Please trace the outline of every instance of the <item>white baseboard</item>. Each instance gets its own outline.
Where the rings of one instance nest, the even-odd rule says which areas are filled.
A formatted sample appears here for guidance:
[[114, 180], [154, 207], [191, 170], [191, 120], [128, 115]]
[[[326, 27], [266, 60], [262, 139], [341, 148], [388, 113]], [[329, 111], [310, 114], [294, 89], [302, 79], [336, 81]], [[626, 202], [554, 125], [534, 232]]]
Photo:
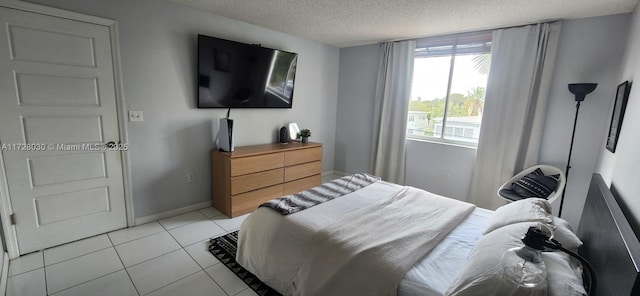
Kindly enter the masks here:
[[322, 176], [325, 176], [333, 174], [342, 176], [351, 175], [340, 171], [332, 170], [330, 171], [328, 171], [322, 172]]
[[340, 171], [334, 170], [331, 172], [336, 175], [344, 176], [351, 175], [351, 174]]
[[9, 269], [8, 271], [9, 264], [9, 260], [10, 260], [7, 252], [3, 252], [3, 259], [2, 271], [0, 277], [0, 295], [5, 295], [6, 293], [7, 284]]
[[139, 225], [167, 218], [194, 211], [212, 206], [212, 201], [207, 201], [196, 204], [188, 206], [167, 211], [159, 213], [138, 218], [135, 219], [135, 225]]

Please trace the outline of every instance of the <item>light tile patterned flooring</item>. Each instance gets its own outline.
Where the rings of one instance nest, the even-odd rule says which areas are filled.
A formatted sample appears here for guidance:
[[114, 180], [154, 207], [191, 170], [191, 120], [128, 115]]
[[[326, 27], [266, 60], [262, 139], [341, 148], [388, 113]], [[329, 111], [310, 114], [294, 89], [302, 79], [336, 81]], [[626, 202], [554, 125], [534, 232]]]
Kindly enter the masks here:
[[[211, 207], [142, 225], [92, 237], [60, 246], [29, 254], [10, 261], [6, 296], [76, 295], [80, 296], [93, 295], [112, 296], [143, 295], [173, 295], [244, 296], [257, 295], [245, 284], [208, 252], [208, 239], [237, 230], [248, 214], [230, 219]], [[340, 176], [332, 174], [323, 177], [323, 183]]]

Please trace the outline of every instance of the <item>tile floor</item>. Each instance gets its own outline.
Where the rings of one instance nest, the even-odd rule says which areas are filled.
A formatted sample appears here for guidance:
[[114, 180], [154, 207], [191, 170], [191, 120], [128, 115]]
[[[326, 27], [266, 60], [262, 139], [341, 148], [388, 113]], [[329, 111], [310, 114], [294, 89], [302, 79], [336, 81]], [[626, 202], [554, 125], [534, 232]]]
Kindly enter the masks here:
[[[230, 219], [211, 207], [142, 225], [96, 236], [64, 245], [25, 255], [10, 261], [6, 296], [77, 295], [81, 296], [90, 295], [116, 296], [139, 295], [177, 295], [242, 296], [257, 295], [245, 284], [208, 252], [208, 239], [237, 230], [248, 214]], [[323, 177], [324, 183], [340, 176], [331, 174]]]

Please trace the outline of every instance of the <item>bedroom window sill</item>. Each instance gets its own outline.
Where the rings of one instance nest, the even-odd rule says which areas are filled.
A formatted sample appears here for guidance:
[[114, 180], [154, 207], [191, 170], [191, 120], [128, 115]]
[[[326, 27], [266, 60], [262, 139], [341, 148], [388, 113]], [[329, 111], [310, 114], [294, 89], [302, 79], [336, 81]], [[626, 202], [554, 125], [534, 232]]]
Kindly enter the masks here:
[[451, 146], [470, 149], [477, 150], [477, 146], [476, 144], [472, 144], [456, 142], [450, 141], [440, 140], [436, 138], [432, 139], [424, 139], [410, 138], [406, 138], [406, 141], [423, 142], [442, 145]]

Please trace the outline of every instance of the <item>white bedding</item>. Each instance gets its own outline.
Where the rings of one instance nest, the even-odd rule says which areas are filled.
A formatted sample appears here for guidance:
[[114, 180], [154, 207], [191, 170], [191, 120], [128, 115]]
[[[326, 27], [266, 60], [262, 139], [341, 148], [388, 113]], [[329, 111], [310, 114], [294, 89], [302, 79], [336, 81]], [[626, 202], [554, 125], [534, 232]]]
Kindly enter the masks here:
[[490, 217], [493, 212], [489, 210], [476, 207], [473, 212], [466, 217], [443, 241], [408, 271], [401, 283], [398, 289], [398, 295], [409, 296], [417, 295], [428, 296], [438, 296], [443, 295], [454, 279], [458, 271], [462, 269], [466, 261], [469, 254], [478, 240], [482, 236], [482, 232], [487, 225]]
[[[402, 186], [381, 181], [354, 192], [295, 214], [283, 216], [270, 209], [260, 207], [244, 221], [240, 230], [237, 260], [240, 264], [260, 278], [263, 282], [286, 295], [290, 294], [290, 283], [297, 273], [313, 235], [319, 230], [330, 224], [346, 213], [383, 200], [400, 190]], [[399, 295], [442, 295], [464, 262], [474, 243], [480, 235], [491, 211], [476, 208], [461, 224], [454, 229], [446, 239], [426, 256], [407, 273], [398, 290]]]

